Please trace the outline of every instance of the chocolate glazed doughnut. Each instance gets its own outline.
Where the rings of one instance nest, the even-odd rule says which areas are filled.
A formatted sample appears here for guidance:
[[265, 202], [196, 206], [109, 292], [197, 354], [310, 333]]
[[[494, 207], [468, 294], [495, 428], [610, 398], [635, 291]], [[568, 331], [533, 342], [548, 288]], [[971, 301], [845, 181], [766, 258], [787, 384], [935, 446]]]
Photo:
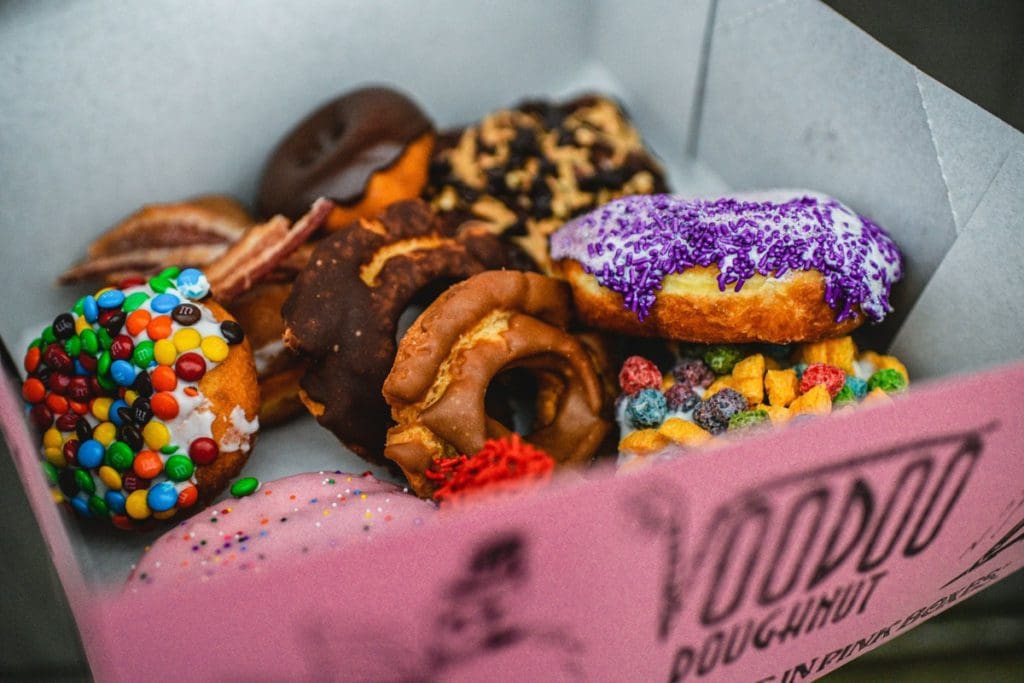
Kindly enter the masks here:
[[435, 459], [475, 453], [482, 448], [486, 439], [509, 435], [509, 429], [485, 413], [485, 396], [491, 380], [503, 370], [522, 367], [536, 373], [541, 387], [538, 397], [538, 425], [525, 439], [549, 453], [559, 464], [584, 463], [595, 453], [610, 425], [601, 416], [603, 404], [602, 388], [588, 353], [581, 343], [566, 331], [571, 312], [568, 287], [562, 282], [536, 274], [510, 271], [484, 272], [448, 289], [420, 316], [401, 341], [393, 367], [382, 389], [397, 425], [389, 431], [385, 455], [400, 465], [415, 493], [428, 498], [435, 485], [424, 475]]
[[303, 400], [319, 422], [355, 453], [374, 463], [387, 464], [382, 453], [390, 418], [380, 388], [391, 367], [396, 351], [395, 339], [399, 316], [419, 294], [433, 287], [459, 280], [491, 268], [502, 268], [508, 263], [507, 247], [482, 226], [469, 224], [454, 233], [443, 227], [423, 201], [414, 200], [393, 204], [377, 219], [359, 221], [323, 240], [295, 281], [292, 292], [281, 308], [285, 321], [284, 343], [304, 356], [310, 365], [301, 382]]
[[401, 93], [382, 87], [370, 87], [352, 91], [324, 104], [295, 127], [278, 145], [265, 166], [259, 189], [258, 206], [264, 217], [279, 213], [297, 220], [319, 196], [331, 198], [337, 204], [327, 221], [328, 229], [338, 229], [361, 217], [375, 215], [391, 203], [417, 197], [426, 183], [430, 156], [433, 150], [435, 135], [432, 123], [413, 101]]

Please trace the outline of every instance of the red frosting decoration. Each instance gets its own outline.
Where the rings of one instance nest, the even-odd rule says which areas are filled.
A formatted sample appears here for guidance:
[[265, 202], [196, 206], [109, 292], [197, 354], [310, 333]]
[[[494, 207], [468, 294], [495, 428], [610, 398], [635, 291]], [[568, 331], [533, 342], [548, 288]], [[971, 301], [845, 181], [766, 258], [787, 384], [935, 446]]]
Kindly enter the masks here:
[[433, 467], [425, 472], [426, 476], [439, 485], [432, 497], [439, 503], [458, 505], [484, 491], [490, 494], [503, 494], [516, 493], [532, 484], [540, 484], [549, 480], [554, 466], [554, 459], [546, 453], [523, 441], [516, 432], [507, 437], [487, 440], [481, 450], [471, 457], [464, 455], [436, 460]]

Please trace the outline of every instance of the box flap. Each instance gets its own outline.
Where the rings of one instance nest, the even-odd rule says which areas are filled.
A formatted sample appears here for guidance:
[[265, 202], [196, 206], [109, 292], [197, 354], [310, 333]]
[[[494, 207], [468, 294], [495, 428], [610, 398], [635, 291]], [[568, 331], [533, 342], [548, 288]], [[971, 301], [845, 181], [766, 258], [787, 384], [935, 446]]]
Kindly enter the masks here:
[[967, 372], [998, 363], [1019, 359], [1024, 353], [1024, 268], [1024, 192], [1024, 144], [1018, 141], [975, 210], [964, 230], [922, 294], [893, 343], [893, 352], [919, 372], [935, 375], [950, 371]]
[[697, 146], [699, 158], [715, 168], [736, 190], [775, 187], [807, 187], [831, 194], [885, 226], [908, 255], [908, 276], [894, 292], [895, 313], [875, 332], [882, 344], [895, 330], [957, 236], [953, 213], [913, 67], [821, 3], [804, 0], [784, 2], [755, 2], [723, 0], [718, 4]]

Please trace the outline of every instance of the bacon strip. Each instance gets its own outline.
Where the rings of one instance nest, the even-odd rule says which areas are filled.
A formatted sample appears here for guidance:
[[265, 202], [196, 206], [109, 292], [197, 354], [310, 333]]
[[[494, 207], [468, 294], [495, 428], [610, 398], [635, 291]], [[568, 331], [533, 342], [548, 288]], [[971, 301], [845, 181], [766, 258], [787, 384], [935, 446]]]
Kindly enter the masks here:
[[206, 268], [206, 277], [210, 283], [212, 295], [221, 303], [227, 303], [249, 289], [301, 246], [324, 222], [334, 207], [334, 203], [326, 198], [319, 198], [312, 206], [308, 212], [293, 225], [287, 218], [279, 215], [260, 225], [251, 228], [220, 257]]

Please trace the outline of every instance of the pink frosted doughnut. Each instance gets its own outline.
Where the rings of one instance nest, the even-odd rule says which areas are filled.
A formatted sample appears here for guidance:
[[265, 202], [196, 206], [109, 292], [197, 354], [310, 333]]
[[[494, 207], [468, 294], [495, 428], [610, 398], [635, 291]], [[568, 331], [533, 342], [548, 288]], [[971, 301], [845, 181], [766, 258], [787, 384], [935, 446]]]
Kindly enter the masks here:
[[363, 540], [397, 529], [417, 526], [436, 512], [435, 505], [408, 493], [399, 486], [378, 480], [369, 474], [357, 475], [338, 472], [319, 472], [296, 475], [265, 483], [257, 492], [244, 499], [223, 501], [198, 513], [161, 536], [138, 561], [128, 580], [128, 589], [136, 590], [149, 585], [178, 585], [195, 581], [207, 581], [244, 572], [257, 572], [272, 564], [292, 561], [296, 556]]

